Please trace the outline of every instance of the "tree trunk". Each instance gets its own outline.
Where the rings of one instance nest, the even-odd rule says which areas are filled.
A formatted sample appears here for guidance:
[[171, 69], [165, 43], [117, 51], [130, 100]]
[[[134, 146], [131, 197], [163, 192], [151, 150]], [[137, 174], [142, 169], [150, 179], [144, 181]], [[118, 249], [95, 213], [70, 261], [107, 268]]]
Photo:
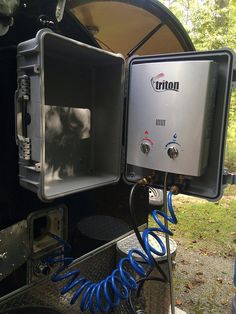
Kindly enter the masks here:
[[216, 5], [220, 7], [218, 8], [224, 8], [229, 6], [229, 0], [215, 0]]
[[[218, 27], [222, 27], [224, 25], [227, 29], [227, 27], [229, 20], [229, 0], [215, 0], [216, 7], [220, 9], [219, 16], [216, 16], [215, 19], [217, 28]], [[223, 11], [222, 9], [227, 9]]]

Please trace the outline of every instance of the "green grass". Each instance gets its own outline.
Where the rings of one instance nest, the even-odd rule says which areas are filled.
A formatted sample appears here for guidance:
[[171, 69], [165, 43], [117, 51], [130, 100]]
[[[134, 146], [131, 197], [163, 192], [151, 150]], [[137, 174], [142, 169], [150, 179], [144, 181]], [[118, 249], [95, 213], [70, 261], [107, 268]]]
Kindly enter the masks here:
[[206, 254], [229, 255], [234, 255], [236, 244], [236, 186], [232, 186], [225, 190], [224, 197], [218, 202], [214, 203], [190, 197], [180, 196], [173, 197], [173, 203], [178, 220], [178, 224], [176, 226], [170, 225], [171, 230], [174, 231], [174, 239], [179, 240], [186, 245], [186, 248], [199, 250]]

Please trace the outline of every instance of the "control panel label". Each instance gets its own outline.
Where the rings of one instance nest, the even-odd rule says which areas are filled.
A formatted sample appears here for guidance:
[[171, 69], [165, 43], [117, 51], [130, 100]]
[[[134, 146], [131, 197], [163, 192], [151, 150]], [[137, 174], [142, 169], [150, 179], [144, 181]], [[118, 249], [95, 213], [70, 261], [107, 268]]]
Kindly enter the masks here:
[[179, 91], [179, 87], [180, 83], [177, 81], [168, 81], [162, 78], [166, 76], [164, 75], [166, 74], [162, 73], [162, 72], [151, 78], [151, 84], [155, 92], [159, 92], [172, 91], [177, 92]]

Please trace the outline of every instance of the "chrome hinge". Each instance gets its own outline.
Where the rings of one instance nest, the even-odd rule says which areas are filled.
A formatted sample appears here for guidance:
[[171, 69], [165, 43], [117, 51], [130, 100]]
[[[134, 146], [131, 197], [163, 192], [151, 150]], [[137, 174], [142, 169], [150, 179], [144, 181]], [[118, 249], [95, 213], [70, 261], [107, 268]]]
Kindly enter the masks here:
[[58, 0], [57, 3], [55, 15], [58, 22], [62, 22], [61, 21], [63, 18], [65, 8], [66, 2], [66, 0]]
[[226, 169], [224, 169], [223, 178], [223, 185], [235, 185], [236, 183], [236, 173], [232, 173], [230, 172]]

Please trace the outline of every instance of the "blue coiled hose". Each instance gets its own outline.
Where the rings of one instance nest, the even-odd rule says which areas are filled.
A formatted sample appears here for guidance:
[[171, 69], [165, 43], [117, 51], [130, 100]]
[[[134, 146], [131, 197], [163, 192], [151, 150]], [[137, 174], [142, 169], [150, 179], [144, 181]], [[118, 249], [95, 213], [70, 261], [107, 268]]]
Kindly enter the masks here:
[[[153, 255], [162, 256], [167, 252], [164, 244], [156, 232], [166, 233], [172, 236], [172, 233], [162, 222], [158, 216], [162, 217], [175, 225], [177, 221], [172, 205], [172, 192], [168, 192], [167, 203], [170, 216], [160, 210], [152, 210], [152, 216], [159, 227], [155, 228], [148, 228], [143, 231], [142, 236], [142, 242], [145, 253], [139, 250], [135, 249], [130, 250], [127, 257], [121, 259], [118, 264], [118, 267], [106, 278], [97, 283], [93, 283], [93, 282], [80, 275], [80, 269], [70, 271], [66, 273], [62, 273], [73, 260], [73, 258], [68, 257], [62, 258], [60, 257], [61, 253], [57, 254], [57, 253], [47, 259], [48, 264], [63, 263], [56, 272], [52, 275], [51, 280], [55, 282], [61, 281], [70, 278], [60, 292], [62, 295], [77, 287], [69, 304], [74, 304], [81, 295], [82, 297], [80, 305], [80, 310], [83, 312], [88, 310], [92, 313], [108, 313], [110, 310], [119, 305], [121, 300], [127, 300], [131, 291], [137, 289], [138, 285], [133, 275], [130, 274], [125, 268], [125, 264], [131, 266], [132, 270], [142, 278], [144, 278], [148, 275], [143, 265], [144, 264], [150, 266], [152, 269], [155, 265], [155, 261]], [[160, 245], [160, 251], [157, 251], [149, 242], [149, 235], [153, 237]], [[58, 237], [53, 235], [54, 238], [63, 245], [66, 243]], [[135, 258], [134, 255], [141, 257], [142, 263], [138, 262]]]

